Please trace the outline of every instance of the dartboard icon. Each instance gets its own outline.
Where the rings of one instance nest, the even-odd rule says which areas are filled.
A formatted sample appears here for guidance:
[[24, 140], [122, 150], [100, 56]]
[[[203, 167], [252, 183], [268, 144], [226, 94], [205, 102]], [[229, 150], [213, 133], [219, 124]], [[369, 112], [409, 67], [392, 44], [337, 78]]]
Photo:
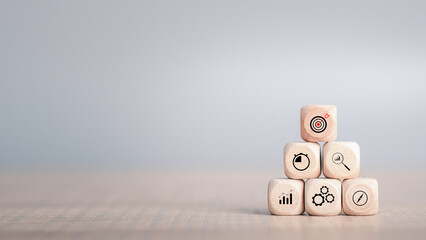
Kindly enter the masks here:
[[313, 117], [310, 123], [310, 126], [313, 132], [314, 131], [316, 133], [320, 133], [324, 131], [326, 129], [327, 125], [326, 119], [321, 116], [316, 116], [314, 117]]

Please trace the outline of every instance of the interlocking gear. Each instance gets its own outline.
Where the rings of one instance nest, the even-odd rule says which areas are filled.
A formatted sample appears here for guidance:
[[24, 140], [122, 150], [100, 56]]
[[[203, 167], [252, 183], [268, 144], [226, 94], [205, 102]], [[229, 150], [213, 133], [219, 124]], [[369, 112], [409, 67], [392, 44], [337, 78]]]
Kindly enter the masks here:
[[326, 186], [322, 186], [320, 189], [320, 193], [316, 193], [312, 198], [312, 201], [315, 206], [322, 206], [325, 202], [330, 203], [334, 202], [335, 198], [333, 194], [329, 193], [329, 188]]
[[326, 195], [325, 199], [328, 203], [332, 203], [333, 202], [335, 198], [333, 194], [330, 194]]
[[[323, 196], [320, 194], [315, 194], [312, 199], [312, 203], [313, 202], [315, 206], [322, 206], [322, 205], [324, 202], [324, 196]], [[320, 202], [317, 202], [318, 199], [320, 199]]]
[[325, 195], [326, 194], [329, 192], [329, 188], [326, 186], [322, 186], [320, 189], [321, 194]]

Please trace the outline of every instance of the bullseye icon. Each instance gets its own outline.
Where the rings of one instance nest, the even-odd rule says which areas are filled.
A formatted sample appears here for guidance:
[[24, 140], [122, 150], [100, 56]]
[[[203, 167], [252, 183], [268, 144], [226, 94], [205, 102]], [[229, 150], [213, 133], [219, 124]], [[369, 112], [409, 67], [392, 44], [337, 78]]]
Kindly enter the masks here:
[[314, 117], [313, 117], [310, 123], [310, 126], [313, 132], [314, 131], [316, 133], [320, 133], [324, 131], [326, 129], [327, 125], [326, 119], [321, 116], [316, 116]]

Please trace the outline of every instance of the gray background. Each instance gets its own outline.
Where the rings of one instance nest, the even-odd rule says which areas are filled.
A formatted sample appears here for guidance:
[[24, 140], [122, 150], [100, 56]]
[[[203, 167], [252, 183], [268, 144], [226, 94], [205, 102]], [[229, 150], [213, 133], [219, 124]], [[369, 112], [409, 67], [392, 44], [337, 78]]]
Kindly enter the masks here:
[[86, 1], [2, 1], [0, 7], [0, 163], [2, 170], [86, 169], [260, 169], [282, 168], [282, 149], [286, 142], [301, 141], [299, 130], [299, 111], [303, 104], [337, 104], [339, 125], [338, 140], [355, 141], [361, 145], [362, 168], [404, 167], [409, 168], [426, 167], [426, 125], [426, 1]]

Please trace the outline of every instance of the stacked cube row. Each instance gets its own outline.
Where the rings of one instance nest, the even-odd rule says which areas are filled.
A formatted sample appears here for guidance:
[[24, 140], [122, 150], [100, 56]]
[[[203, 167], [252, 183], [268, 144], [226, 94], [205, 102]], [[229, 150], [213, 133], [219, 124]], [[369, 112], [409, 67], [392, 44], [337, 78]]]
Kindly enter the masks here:
[[[289, 179], [273, 179], [269, 182], [268, 193], [268, 207], [271, 213], [277, 215], [299, 215], [305, 211], [311, 215], [339, 215], [343, 207], [343, 212], [348, 215], [370, 215], [378, 212], [378, 185], [377, 180], [369, 178], [357, 178], [360, 171], [360, 149], [358, 144], [354, 142], [340, 142], [334, 141], [337, 137], [337, 110], [335, 106], [325, 105], [308, 105], [301, 108], [300, 125], [302, 139], [308, 142], [288, 143], [284, 149], [284, 172]], [[323, 146], [323, 155], [321, 168], [321, 146], [317, 142], [326, 142]], [[322, 168], [325, 178], [319, 178]], [[302, 179], [307, 179], [306, 184]], [[339, 179], [344, 179], [342, 183]]]

